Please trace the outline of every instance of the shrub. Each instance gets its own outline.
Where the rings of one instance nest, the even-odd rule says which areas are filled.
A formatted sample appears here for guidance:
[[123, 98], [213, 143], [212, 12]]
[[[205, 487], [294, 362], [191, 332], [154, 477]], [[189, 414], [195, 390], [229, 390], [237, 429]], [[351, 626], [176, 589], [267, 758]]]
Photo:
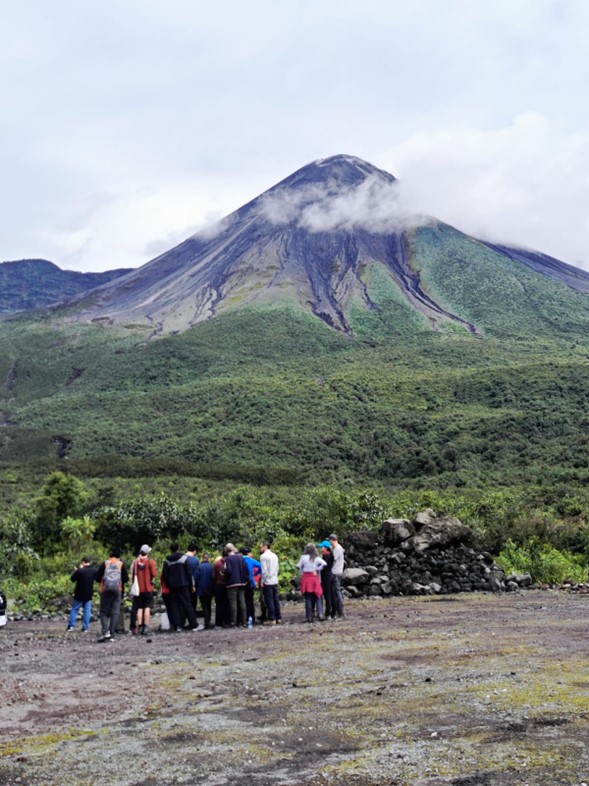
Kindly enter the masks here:
[[549, 544], [540, 542], [538, 538], [531, 538], [525, 545], [519, 545], [509, 539], [496, 560], [507, 573], [513, 572], [518, 573], [529, 572], [534, 581], [550, 584], [560, 584], [568, 580], [576, 582], [583, 582], [587, 580], [587, 567], [584, 557], [580, 555], [575, 555], [566, 550], [559, 550]]

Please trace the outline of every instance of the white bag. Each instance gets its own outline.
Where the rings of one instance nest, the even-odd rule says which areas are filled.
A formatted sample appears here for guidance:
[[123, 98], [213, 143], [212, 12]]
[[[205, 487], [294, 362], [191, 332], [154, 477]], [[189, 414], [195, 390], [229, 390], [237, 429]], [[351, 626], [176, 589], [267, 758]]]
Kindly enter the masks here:
[[162, 612], [160, 618], [160, 630], [163, 631], [169, 631], [170, 629], [170, 624], [167, 612]]
[[138, 578], [136, 575], [131, 586], [130, 594], [134, 597], [138, 597], [140, 594], [140, 590], [139, 585]]

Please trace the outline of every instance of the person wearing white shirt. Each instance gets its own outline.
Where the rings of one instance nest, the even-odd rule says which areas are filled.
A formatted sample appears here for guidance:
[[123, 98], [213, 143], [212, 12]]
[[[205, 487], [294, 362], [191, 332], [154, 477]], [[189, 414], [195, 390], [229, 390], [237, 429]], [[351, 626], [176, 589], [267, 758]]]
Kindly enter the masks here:
[[267, 607], [268, 621], [274, 624], [281, 624], [282, 620], [278, 586], [279, 561], [277, 555], [271, 551], [269, 542], [264, 542], [260, 545], [261, 583], [264, 599]]

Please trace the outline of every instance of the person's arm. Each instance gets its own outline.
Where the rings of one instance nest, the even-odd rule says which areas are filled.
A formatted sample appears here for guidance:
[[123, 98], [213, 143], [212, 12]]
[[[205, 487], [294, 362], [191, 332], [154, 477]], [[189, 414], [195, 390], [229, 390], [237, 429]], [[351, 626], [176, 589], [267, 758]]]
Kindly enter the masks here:
[[128, 583], [129, 579], [129, 577], [125, 563], [123, 562], [122, 568], [121, 571], [121, 582], [123, 586]]
[[94, 581], [98, 583], [102, 582], [105, 570], [105, 564], [103, 561], [97, 570]]
[[79, 572], [79, 568], [78, 568], [72, 573], [70, 578], [72, 582], [76, 582], [78, 580]]

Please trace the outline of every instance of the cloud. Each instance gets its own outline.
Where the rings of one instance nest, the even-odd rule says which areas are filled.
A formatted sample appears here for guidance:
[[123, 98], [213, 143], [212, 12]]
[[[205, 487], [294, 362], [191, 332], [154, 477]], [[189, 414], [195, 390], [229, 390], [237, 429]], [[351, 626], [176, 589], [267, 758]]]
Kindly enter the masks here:
[[385, 233], [426, 223], [428, 219], [407, 209], [403, 197], [403, 192], [398, 183], [388, 181], [377, 175], [367, 177], [357, 185], [335, 189], [331, 185], [315, 184], [293, 189], [282, 188], [276, 189], [262, 199], [262, 212], [272, 224], [294, 224], [311, 232], [350, 231], [361, 228], [371, 232]]
[[406, 209], [427, 213], [477, 237], [535, 249], [589, 270], [589, 177], [589, 128], [570, 130], [563, 119], [552, 119], [536, 111], [518, 114], [510, 123], [495, 129], [485, 130], [466, 125], [455, 126], [432, 132], [420, 132], [390, 149], [378, 162], [401, 179]]

